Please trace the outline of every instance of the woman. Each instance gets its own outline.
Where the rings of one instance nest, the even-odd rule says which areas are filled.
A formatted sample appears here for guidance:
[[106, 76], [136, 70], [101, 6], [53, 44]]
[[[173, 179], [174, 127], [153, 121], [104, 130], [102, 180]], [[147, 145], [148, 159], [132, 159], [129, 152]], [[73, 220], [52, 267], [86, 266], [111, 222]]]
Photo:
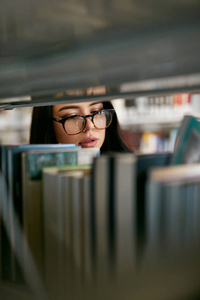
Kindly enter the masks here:
[[33, 109], [30, 137], [30, 144], [47, 144], [64, 143], [75, 144], [84, 147], [93, 147], [101, 149], [101, 153], [110, 151], [121, 152], [131, 152], [124, 140], [115, 111], [111, 102], [96, 102], [85, 102], [61, 104], [51, 106], [37, 107]]

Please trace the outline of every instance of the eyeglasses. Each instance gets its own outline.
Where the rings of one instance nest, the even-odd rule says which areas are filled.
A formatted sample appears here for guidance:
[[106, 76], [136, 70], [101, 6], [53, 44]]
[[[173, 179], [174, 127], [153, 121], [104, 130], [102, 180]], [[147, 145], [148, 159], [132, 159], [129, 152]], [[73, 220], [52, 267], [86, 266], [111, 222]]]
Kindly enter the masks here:
[[55, 121], [61, 123], [66, 133], [70, 135], [75, 135], [80, 133], [85, 130], [84, 129], [86, 125], [87, 121], [87, 118], [91, 118], [92, 123], [93, 123], [95, 128], [101, 130], [106, 128], [109, 127], [112, 122], [113, 114], [115, 110], [113, 109], [105, 109], [97, 112], [93, 114], [87, 115], [75, 115], [61, 119], [51, 118]]

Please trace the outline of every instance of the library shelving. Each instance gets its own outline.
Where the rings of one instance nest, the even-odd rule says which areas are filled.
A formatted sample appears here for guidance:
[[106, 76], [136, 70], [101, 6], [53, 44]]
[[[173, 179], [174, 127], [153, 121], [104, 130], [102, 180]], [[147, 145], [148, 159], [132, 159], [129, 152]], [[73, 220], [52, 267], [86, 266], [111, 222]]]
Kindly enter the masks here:
[[178, 130], [185, 115], [194, 115], [199, 116], [200, 108], [199, 109], [200, 94], [192, 93], [177, 93], [170, 95], [147, 97], [137, 97], [127, 101], [124, 99], [117, 99], [112, 102], [118, 114], [119, 120], [124, 131], [133, 149], [141, 153], [145, 153], [166, 152], [166, 151], [173, 152], [178, 132]]
[[0, 113], [0, 144], [23, 144], [28, 142], [29, 133], [31, 117], [31, 108], [20, 108], [18, 109], [5, 111], [7, 110], [1, 110]]
[[[62, 103], [124, 99], [130, 103], [136, 98], [138, 113], [146, 119], [134, 118], [134, 109], [128, 111], [129, 126], [146, 129], [155, 126], [167, 126], [181, 121], [180, 116], [172, 116], [167, 105], [171, 100], [171, 95], [198, 95], [200, 91], [200, 5], [199, 1], [183, 0], [185, 1], [169, 0], [163, 2], [155, 0], [145, 1], [88, 1], [52, 0], [48, 1], [2, 0], [0, 6], [0, 111], [6, 111], [21, 108]], [[175, 172], [170, 169], [160, 178], [155, 179], [155, 174], [151, 173], [149, 191], [146, 196], [147, 171], [154, 164], [158, 167], [169, 163], [171, 153], [161, 153], [154, 156], [148, 155], [137, 160], [133, 156], [113, 155], [101, 156], [95, 160], [91, 182], [86, 180], [85, 185], [94, 188], [91, 192], [85, 188], [89, 204], [85, 200], [87, 217], [91, 223], [90, 230], [84, 232], [84, 237], [90, 240], [91, 249], [83, 241], [83, 231], [79, 232], [80, 240], [75, 240], [82, 248], [82, 254], [88, 254], [85, 267], [81, 265], [83, 257], [72, 251], [73, 261], [67, 259], [63, 253], [62, 243], [53, 235], [51, 247], [57, 246], [62, 255], [56, 258], [49, 253], [48, 260], [56, 269], [49, 269], [48, 274], [50, 280], [49, 290], [53, 290], [52, 294], [46, 293], [41, 277], [31, 260], [25, 266], [25, 283], [7, 279], [0, 282], [0, 299], [46, 300], [121, 299], [149, 300], [198, 299], [200, 295], [199, 226], [199, 168], [194, 175], [189, 172], [186, 177], [176, 176], [169, 179], [168, 172]], [[160, 119], [161, 111], [156, 121], [146, 115], [144, 103], [150, 106], [151, 112], [158, 111], [159, 101], [166, 105], [162, 113], [169, 113], [169, 119]], [[1, 206], [5, 199], [0, 199], [1, 207], [1, 216], [7, 213], [8, 220], [1, 220], [1, 227], [10, 220], [14, 232], [19, 229], [13, 225], [12, 214], [12, 205]], [[24, 258], [20, 256], [20, 245], [25, 242], [21, 230], [18, 237], [12, 236], [20, 264]], [[105, 87], [106, 92], [88, 97], [84, 92], [88, 87]], [[55, 272], [58, 268], [62, 271], [67, 262], [71, 273], [67, 271], [66, 278]], [[73, 185], [83, 187], [81, 174], [73, 177]], [[9, 259], [1, 242], [4, 255], [0, 260], [6, 269]], [[182, 214], [177, 221], [174, 211], [180, 204]], [[171, 202], [177, 195], [183, 197], [185, 203]], [[61, 172], [59, 184], [68, 180], [67, 175]], [[80, 202], [75, 189], [71, 189], [76, 204]], [[183, 176], [191, 166], [178, 170]], [[1, 197], [4, 179], [1, 171]], [[100, 201], [99, 191], [103, 191], [105, 197]], [[176, 106], [180, 105], [180, 97], [175, 98]], [[167, 182], [167, 186], [157, 186], [161, 182]], [[12, 192], [8, 189], [6, 195], [9, 199]], [[178, 232], [171, 226], [178, 223]], [[189, 108], [186, 98], [184, 112]], [[91, 204], [99, 198], [96, 208]], [[134, 209], [131, 196], [136, 198]], [[86, 219], [80, 219], [88, 226]], [[15, 257], [11, 257], [12, 263], [15, 263]], [[78, 231], [76, 222], [73, 229]], [[181, 234], [188, 236], [186, 241]], [[149, 199], [146, 207], [145, 197]], [[192, 198], [192, 207], [188, 204]], [[100, 175], [101, 182], [97, 183]], [[9, 172], [7, 166], [4, 171]], [[56, 185], [54, 191], [59, 190]], [[62, 192], [66, 193], [63, 186]]]

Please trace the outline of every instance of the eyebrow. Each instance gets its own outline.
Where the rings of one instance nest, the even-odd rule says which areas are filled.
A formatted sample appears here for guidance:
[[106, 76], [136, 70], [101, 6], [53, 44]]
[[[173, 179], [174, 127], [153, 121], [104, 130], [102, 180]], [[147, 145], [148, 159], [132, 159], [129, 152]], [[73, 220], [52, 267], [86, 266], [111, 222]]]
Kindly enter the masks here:
[[[78, 109], [79, 107], [80, 106], [72, 105], [70, 106], [64, 106], [62, 107], [58, 110], [59, 112], [63, 110], [70, 109]], [[100, 104], [103, 102], [94, 102], [90, 104], [90, 106], [97, 105], [95, 104]]]

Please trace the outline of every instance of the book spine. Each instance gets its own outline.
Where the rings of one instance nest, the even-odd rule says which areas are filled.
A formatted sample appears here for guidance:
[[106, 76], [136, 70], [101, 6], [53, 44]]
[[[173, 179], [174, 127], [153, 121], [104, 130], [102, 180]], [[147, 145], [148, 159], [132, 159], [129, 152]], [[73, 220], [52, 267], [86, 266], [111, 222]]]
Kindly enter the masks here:
[[92, 224], [93, 228], [92, 235], [93, 257], [94, 276], [96, 280], [103, 278], [104, 275], [107, 274], [109, 262], [109, 257], [108, 224], [108, 212], [109, 190], [109, 169], [108, 160], [106, 156], [102, 156], [95, 160], [94, 164], [93, 175], [93, 181], [92, 210]]
[[44, 222], [44, 247], [45, 271], [44, 273], [46, 286], [49, 293], [52, 297], [56, 296], [60, 299], [62, 299], [62, 291], [63, 287], [61, 283], [62, 283], [62, 205], [60, 201], [57, 196], [57, 191], [60, 187], [60, 180], [54, 176], [47, 174], [44, 171], [43, 178], [43, 202]]
[[114, 195], [115, 203], [116, 225], [116, 269], [117, 275], [123, 276], [124, 272], [131, 270], [136, 266], [136, 185], [135, 181], [136, 175], [136, 160], [134, 156], [130, 159], [126, 160], [126, 156], [121, 156], [116, 157], [114, 161], [115, 165], [114, 170], [114, 188], [115, 192]]

